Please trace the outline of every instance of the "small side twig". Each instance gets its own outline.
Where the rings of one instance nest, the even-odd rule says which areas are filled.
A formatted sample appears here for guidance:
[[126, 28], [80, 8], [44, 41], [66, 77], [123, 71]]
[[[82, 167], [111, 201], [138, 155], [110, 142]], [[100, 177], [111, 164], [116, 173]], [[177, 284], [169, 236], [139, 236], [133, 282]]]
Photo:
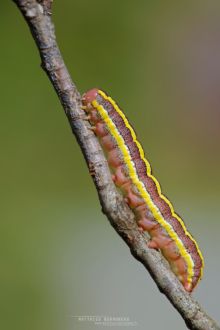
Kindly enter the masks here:
[[52, 0], [14, 0], [29, 26], [33, 37], [34, 38], [40, 54], [42, 62], [42, 66], [51, 81], [66, 114], [73, 132], [81, 148], [86, 161], [90, 170], [92, 167], [92, 176], [98, 192], [102, 209], [119, 235], [122, 237], [129, 247], [133, 256], [137, 259], [147, 268], [159, 289], [169, 299], [172, 304], [185, 320], [186, 324], [189, 329], [205, 330], [220, 330], [220, 328], [213, 319], [211, 319], [196, 301], [185, 291], [180, 283], [167, 266], [166, 262], [159, 252], [148, 248], [146, 244], [146, 237], [139, 231], [134, 219], [134, 215], [124, 202], [122, 197], [116, 190], [111, 178], [107, 163], [97, 140], [89, 128], [89, 124], [82, 119], [81, 101], [81, 97], [75, 85], [71, 79], [62, 57], [56, 41], [54, 27], [51, 18], [51, 10]]

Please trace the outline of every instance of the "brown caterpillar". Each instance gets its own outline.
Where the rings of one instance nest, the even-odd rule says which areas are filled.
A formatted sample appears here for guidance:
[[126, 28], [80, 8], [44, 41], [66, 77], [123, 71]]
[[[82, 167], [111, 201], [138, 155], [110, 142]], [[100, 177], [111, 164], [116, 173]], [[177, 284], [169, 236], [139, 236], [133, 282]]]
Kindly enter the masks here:
[[194, 288], [202, 276], [204, 264], [203, 257], [195, 240], [187, 230], [183, 221], [175, 212], [171, 203], [162, 193], [159, 183], [152, 174], [150, 164], [146, 159], [142, 148], [136, 137], [136, 134], [122, 111], [114, 101], [104, 92], [95, 88], [84, 94], [83, 99], [83, 103], [88, 114], [90, 123], [94, 126], [94, 130], [101, 144], [107, 155], [108, 163], [113, 173], [113, 179], [124, 195], [129, 206], [135, 214], [138, 225], [152, 237], [148, 246], [160, 250], [169, 263], [171, 268], [187, 291], [191, 292]]

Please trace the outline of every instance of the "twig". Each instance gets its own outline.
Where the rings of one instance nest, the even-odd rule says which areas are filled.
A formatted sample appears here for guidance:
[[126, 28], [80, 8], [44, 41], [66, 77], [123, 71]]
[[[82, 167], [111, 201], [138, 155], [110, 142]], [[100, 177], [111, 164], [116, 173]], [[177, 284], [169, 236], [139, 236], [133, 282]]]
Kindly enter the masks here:
[[176, 277], [170, 270], [166, 262], [159, 252], [148, 248], [146, 244], [147, 238], [139, 231], [134, 218], [134, 215], [124, 202], [122, 197], [116, 190], [111, 178], [107, 163], [104, 157], [99, 144], [96, 138], [89, 128], [88, 122], [82, 119], [84, 114], [81, 108], [81, 97], [76, 87], [72, 81], [65, 65], [56, 41], [54, 27], [51, 18], [51, 10], [52, 0], [14, 0], [29, 26], [34, 39], [39, 50], [42, 62], [42, 66], [52, 83], [60, 100], [74, 134], [80, 146], [88, 166], [92, 173], [92, 176], [98, 192], [102, 209], [117, 232], [128, 245], [134, 257], [140, 261], [148, 270], [156, 283], [160, 291], [165, 294], [177, 311], [181, 314], [189, 329], [212, 330], [220, 329], [214, 320], [210, 318], [196, 301], [184, 289]]

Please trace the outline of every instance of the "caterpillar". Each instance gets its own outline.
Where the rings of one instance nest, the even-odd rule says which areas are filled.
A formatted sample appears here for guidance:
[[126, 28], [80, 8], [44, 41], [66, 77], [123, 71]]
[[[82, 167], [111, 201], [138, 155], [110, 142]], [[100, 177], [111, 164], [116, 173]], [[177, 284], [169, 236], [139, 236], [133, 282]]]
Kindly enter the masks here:
[[148, 232], [151, 238], [148, 243], [148, 247], [160, 250], [163, 255], [167, 260], [172, 270], [187, 291], [191, 293], [203, 275], [204, 262], [202, 254], [195, 240], [187, 230], [183, 221], [175, 211], [170, 201], [162, 194], [160, 185], [156, 179], [152, 174], [151, 166], [145, 156], [142, 146], [138, 141], [134, 130], [126, 117], [115, 101], [104, 92], [97, 87], [86, 92], [82, 97], [83, 107], [88, 115], [88, 119], [93, 126], [93, 130], [99, 139], [100, 143], [106, 154], [109, 166], [111, 170], [114, 183], [122, 192], [129, 207], [133, 210], [138, 226], [144, 231]]

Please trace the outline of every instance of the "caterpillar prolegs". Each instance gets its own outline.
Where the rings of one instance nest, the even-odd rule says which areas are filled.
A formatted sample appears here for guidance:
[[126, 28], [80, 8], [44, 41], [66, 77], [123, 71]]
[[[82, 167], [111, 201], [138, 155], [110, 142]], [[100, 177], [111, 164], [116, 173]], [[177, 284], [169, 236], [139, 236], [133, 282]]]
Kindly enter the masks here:
[[159, 249], [169, 263], [171, 268], [187, 291], [191, 292], [194, 288], [202, 276], [204, 264], [203, 257], [195, 240], [187, 230], [183, 220], [176, 214], [170, 201], [162, 194], [160, 186], [156, 179], [152, 174], [151, 168], [149, 163], [145, 157], [141, 144], [137, 141], [136, 135], [123, 112], [111, 97], [101, 90], [94, 88], [83, 95], [83, 103], [88, 114], [90, 123], [94, 126], [94, 130], [102, 146], [106, 153], [109, 166], [113, 174], [113, 178], [114, 182], [124, 195], [129, 206], [135, 214], [138, 225], [151, 236], [149, 247]]

